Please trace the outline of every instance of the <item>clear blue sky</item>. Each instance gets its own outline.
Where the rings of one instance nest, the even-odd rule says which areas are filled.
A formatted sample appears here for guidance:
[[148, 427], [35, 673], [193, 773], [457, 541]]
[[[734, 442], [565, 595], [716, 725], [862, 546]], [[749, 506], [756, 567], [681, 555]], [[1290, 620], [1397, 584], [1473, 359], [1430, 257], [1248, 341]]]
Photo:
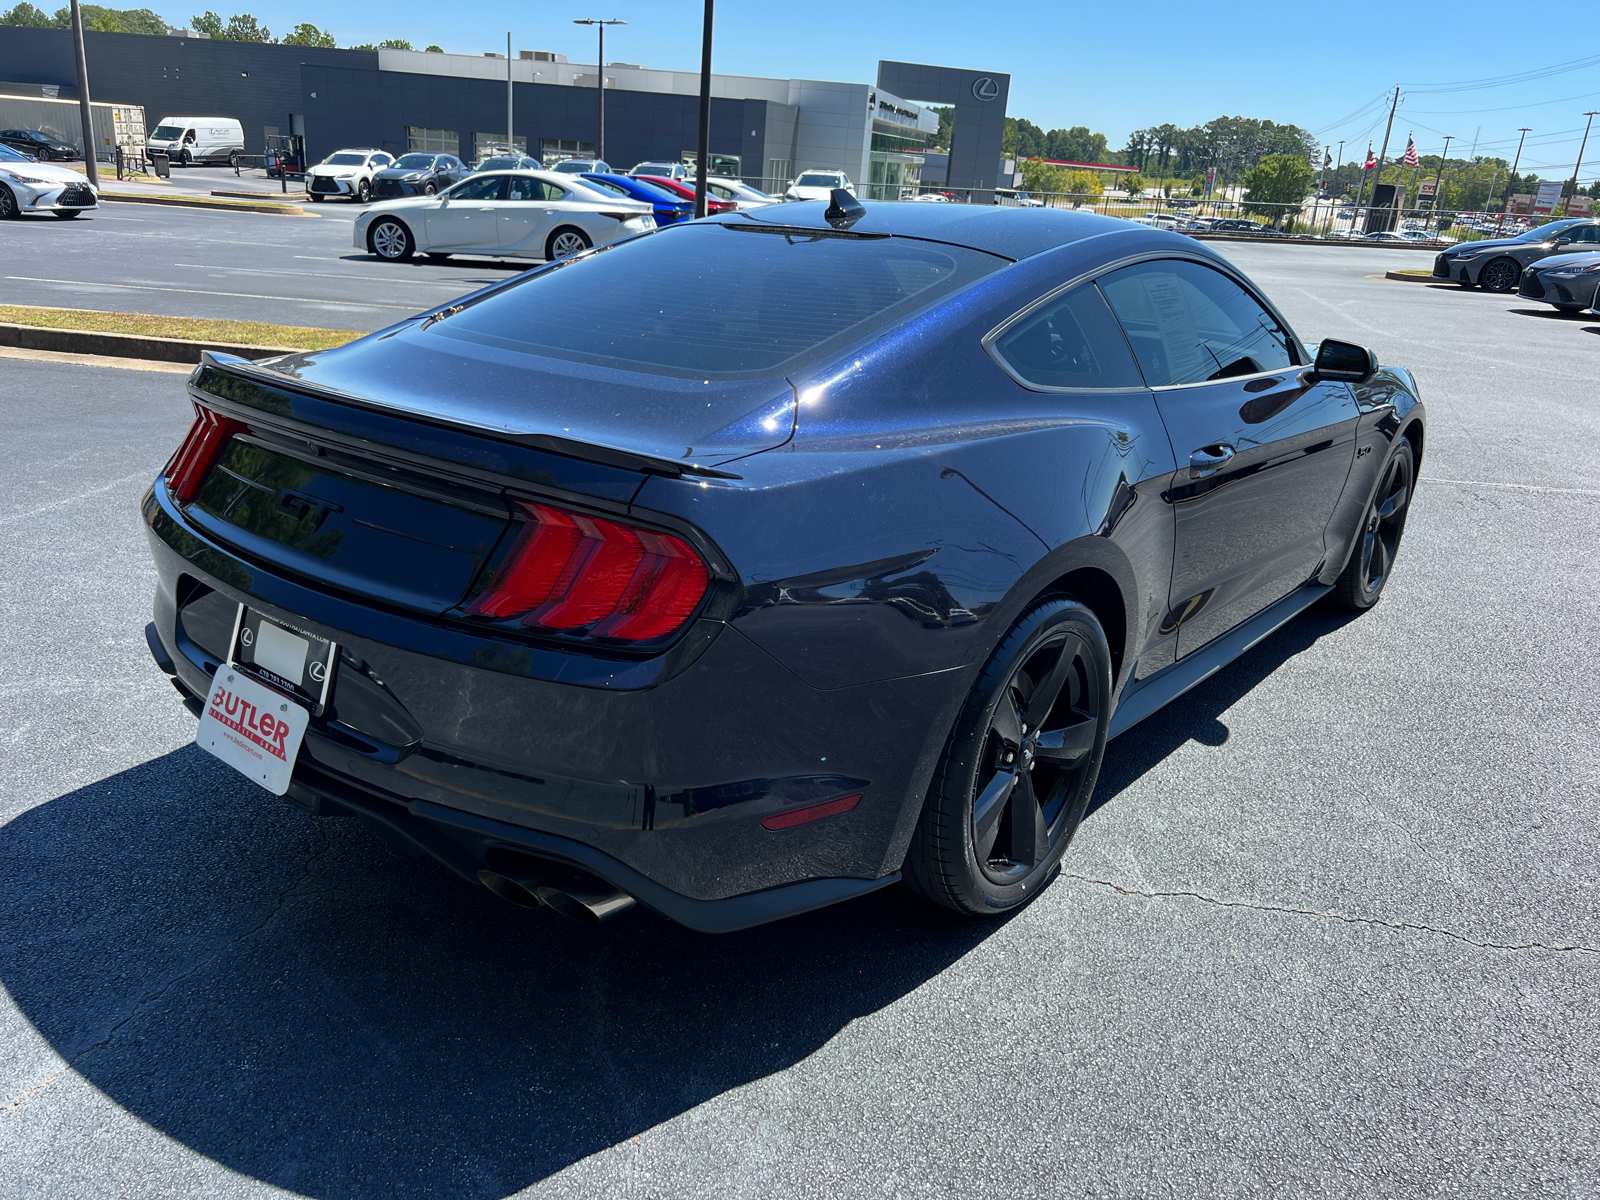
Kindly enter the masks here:
[[[1414, 130], [1421, 153], [1438, 153], [1444, 134], [1455, 134], [1451, 156], [1471, 150], [1512, 157], [1519, 126], [1532, 126], [1522, 164], [1547, 178], [1570, 176], [1587, 109], [1600, 109], [1600, 56], [1591, 37], [1522, 39], [1510, 36], [1525, 17], [1481, 0], [1429, 6], [1421, 23], [1397, 19], [1394, 4], [1355, 0], [1339, 5], [1293, 4], [1216, 7], [1158, 0], [1120, 4], [996, 3], [949, 0], [894, 5], [822, 0], [809, 3], [725, 0], [718, 10], [715, 70], [728, 73], [872, 82], [879, 57], [1009, 72], [1013, 79], [1009, 112], [1048, 128], [1082, 124], [1104, 133], [1118, 149], [1132, 129], [1168, 121], [1183, 127], [1228, 114], [1302, 124], [1330, 144], [1346, 138], [1345, 159], [1383, 138], [1382, 92], [1399, 84], [1404, 92], [1390, 151], [1403, 154], [1407, 132]], [[462, 53], [502, 50], [509, 29], [516, 48], [554, 50], [582, 62], [594, 61], [594, 31], [570, 24], [574, 16], [621, 17], [630, 25], [607, 33], [607, 59], [664, 68], [698, 69], [702, 7], [691, 0], [627, 0], [598, 8], [579, 0], [561, 4], [441, 3], [437, 0], [391, 0], [383, 4], [293, 0], [239, 0], [280, 37], [301, 20], [330, 29], [341, 45], [397, 37]], [[1423, 89], [1570, 65], [1585, 56], [1587, 65], [1521, 81], [1446, 91]], [[1530, 18], [1540, 28], [1592, 28], [1582, 6]], [[1600, 145], [1591, 137], [1582, 175], [1586, 182], [1600, 173]], [[172, 24], [187, 23], [189, 10], [173, 10], [158, 8]], [[1453, 43], [1472, 52], [1443, 53]]]

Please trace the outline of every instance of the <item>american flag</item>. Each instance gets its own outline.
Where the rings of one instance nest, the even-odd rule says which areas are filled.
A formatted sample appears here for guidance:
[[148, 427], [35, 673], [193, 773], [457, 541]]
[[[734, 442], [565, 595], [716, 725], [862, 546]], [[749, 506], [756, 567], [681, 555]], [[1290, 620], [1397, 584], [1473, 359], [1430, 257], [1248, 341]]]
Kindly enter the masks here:
[[1376, 166], [1376, 159], [1369, 144], [1369, 151], [1364, 165], [1363, 170], [1373, 170]]
[[1415, 145], [1413, 136], [1408, 133], [1408, 144], [1403, 161], [1405, 165], [1414, 167], [1419, 165], [1419, 159]]

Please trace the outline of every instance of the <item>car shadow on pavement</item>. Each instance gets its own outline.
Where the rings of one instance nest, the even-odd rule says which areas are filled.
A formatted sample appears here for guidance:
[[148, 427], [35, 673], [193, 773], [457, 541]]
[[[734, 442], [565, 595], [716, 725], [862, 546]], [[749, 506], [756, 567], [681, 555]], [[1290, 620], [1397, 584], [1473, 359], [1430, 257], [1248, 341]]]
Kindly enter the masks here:
[[1548, 307], [1543, 309], [1519, 308], [1514, 308], [1506, 310], [1511, 314], [1535, 317], [1553, 320], [1568, 321], [1573, 320], [1594, 319], [1580, 312], [1564, 312], [1553, 307]]
[[1319, 605], [1303, 613], [1198, 686], [1108, 744], [1088, 816], [1102, 808], [1189, 741], [1210, 746], [1220, 746], [1228, 740], [1231, 731], [1219, 717], [1286, 662], [1359, 617], [1359, 613], [1332, 610]]
[[[0, 828], [0, 979], [19, 1009], [74, 1071], [141, 1122], [232, 1170], [315, 1198], [504, 1197], [728, 1091], [799, 1064], [856, 1019], [896, 1002], [1004, 927], [956, 918], [894, 887], [852, 903], [735, 935], [702, 937], [641, 909], [596, 929], [571, 924], [549, 912], [520, 910], [420, 859], [404, 859], [360, 820], [307, 818], [190, 746], [34, 807]], [[49, 1055], [32, 1052], [38, 1063], [12, 1078], [0, 1107], [49, 1106], [73, 1081]]]

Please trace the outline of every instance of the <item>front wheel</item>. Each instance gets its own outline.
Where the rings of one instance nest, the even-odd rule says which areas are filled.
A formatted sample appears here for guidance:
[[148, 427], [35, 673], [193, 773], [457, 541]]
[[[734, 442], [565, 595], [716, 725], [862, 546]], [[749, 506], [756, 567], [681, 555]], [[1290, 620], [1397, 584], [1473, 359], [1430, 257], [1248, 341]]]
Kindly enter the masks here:
[[546, 259], [550, 261], [568, 258], [592, 248], [592, 241], [583, 231], [568, 225], [553, 232], [547, 242]]
[[1504, 294], [1515, 290], [1520, 279], [1521, 267], [1513, 258], [1501, 257], [1492, 260], [1480, 271], [1479, 284], [1483, 289], [1492, 293]]
[[1066, 596], [1039, 600], [1019, 618], [989, 658], [949, 736], [906, 859], [906, 885], [931, 900], [969, 916], [992, 916], [1013, 909], [1035, 894], [1055, 868], [1086, 811], [1103, 755], [1110, 714], [1111, 678], [1109, 645], [1099, 621], [1088, 607]]
[[367, 180], [360, 180], [357, 186], [355, 197], [356, 201], [361, 204], [366, 204], [370, 202], [371, 196], [371, 186]]
[[0, 184], [0, 220], [17, 218], [19, 214], [19, 207], [12, 191], [5, 184]]
[[399, 219], [385, 218], [375, 223], [369, 232], [369, 248], [381, 259], [388, 261], [402, 261], [411, 257], [415, 249], [414, 240], [408, 228]]
[[1403, 437], [1395, 444], [1368, 509], [1350, 558], [1328, 598], [1335, 606], [1354, 611], [1364, 611], [1378, 602], [1392, 570], [1404, 529], [1415, 484], [1415, 453], [1409, 440]]
[[192, 156], [189, 151], [184, 150], [179, 153], [177, 161], [179, 166], [186, 168], [192, 166]]
[[423, 189], [423, 194], [430, 197], [434, 196], [437, 192], [437, 186], [432, 182], [428, 182]]

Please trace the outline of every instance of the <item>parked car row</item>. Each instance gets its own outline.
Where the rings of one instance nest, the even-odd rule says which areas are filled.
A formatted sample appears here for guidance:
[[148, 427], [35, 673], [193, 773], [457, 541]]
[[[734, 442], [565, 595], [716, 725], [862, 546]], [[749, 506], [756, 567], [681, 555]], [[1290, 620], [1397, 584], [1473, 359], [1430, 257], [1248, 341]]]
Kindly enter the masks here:
[[1595, 304], [1596, 283], [1600, 281], [1600, 218], [1568, 218], [1533, 227], [1514, 237], [1459, 243], [1436, 256], [1432, 273], [1434, 278], [1497, 293], [1512, 293], [1549, 303], [1563, 311], [1578, 312]]

